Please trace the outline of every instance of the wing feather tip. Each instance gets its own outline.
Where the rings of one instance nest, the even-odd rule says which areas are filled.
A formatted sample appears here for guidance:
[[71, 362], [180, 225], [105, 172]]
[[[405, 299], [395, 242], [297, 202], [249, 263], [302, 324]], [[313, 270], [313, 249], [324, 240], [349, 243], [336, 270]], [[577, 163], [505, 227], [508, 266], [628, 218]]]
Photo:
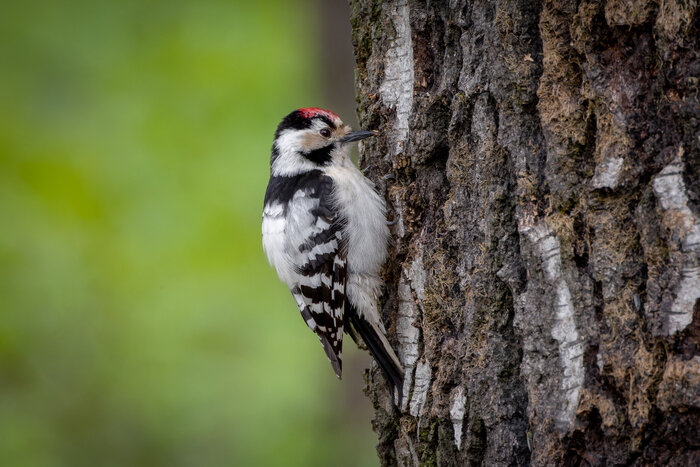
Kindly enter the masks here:
[[[336, 355], [336, 352], [326, 337], [322, 335], [319, 335], [319, 339], [320, 339], [323, 346], [325, 352], [331, 364], [335, 374], [339, 380], [342, 380], [342, 359], [340, 349]], [[342, 340], [341, 343], [342, 346]]]

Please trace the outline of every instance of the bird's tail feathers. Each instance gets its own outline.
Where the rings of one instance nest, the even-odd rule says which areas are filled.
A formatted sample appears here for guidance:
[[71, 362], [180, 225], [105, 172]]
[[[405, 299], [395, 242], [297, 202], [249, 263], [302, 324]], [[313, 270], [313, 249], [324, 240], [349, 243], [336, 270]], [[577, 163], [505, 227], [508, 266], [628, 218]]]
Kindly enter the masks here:
[[404, 373], [403, 368], [391, 345], [377, 323], [373, 323], [360, 316], [356, 309], [346, 302], [345, 312], [346, 320], [346, 332], [359, 344], [358, 337], [362, 339], [384, 374], [390, 387], [392, 397], [392, 401], [396, 407], [400, 408], [403, 400], [403, 379]]

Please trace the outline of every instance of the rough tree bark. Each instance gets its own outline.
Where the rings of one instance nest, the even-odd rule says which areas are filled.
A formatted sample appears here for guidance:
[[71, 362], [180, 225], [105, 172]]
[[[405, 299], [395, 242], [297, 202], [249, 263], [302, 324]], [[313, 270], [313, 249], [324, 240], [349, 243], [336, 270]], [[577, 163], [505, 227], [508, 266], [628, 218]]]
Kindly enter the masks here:
[[406, 369], [406, 402], [400, 412], [393, 411], [384, 381], [375, 366], [368, 373], [368, 392], [374, 403], [379, 456], [384, 465], [556, 465], [647, 464], [700, 465], [700, 183], [698, 77], [700, 70], [697, 0], [528, 1], [464, 1], [351, 0], [359, 116], [363, 127], [380, 129], [382, 136], [364, 145], [362, 163], [385, 194], [395, 220], [383, 314]]

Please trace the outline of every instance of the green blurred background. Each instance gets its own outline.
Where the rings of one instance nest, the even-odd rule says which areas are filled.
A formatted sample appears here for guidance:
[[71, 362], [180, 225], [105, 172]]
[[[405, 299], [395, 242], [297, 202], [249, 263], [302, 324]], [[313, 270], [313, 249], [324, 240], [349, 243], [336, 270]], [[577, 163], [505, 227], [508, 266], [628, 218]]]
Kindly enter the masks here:
[[344, 381], [337, 381], [316, 337], [305, 326], [289, 293], [267, 264], [261, 249], [260, 219], [273, 132], [282, 116], [299, 106], [328, 106], [354, 123], [351, 55], [347, 5], [343, 2], [259, 1], [255, 2], [205, 1], [40, 1], [2, 2], [0, 25], [0, 464], [4, 466], [136, 466], [375, 465], [376, 461], [369, 403], [362, 394], [362, 369], [368, 360], [348, 338]]

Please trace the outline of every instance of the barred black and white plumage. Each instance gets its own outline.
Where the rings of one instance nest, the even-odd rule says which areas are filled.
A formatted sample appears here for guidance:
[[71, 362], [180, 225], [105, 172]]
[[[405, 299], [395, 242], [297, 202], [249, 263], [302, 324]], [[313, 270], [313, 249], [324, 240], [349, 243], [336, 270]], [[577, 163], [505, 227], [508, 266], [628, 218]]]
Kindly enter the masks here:
[[276, 270], [281, 280], [287, 284], [308, 327], [317, 334], [337, 376], [342, 376], [342, 340], [344, 331], [348, 332], [356, 342], [363, 341], [383, 371], [392, 389], [398, 395], [399, 405], [402, 397], [403, 371], [401, 364], [387, 339], [385, 330], [379, 316], [377, 299], [382, 285], [378, 273], [386, 257], [389, 233], [386, 221], [384, 200], [377, 194], [371, 182], [354, 166], [349, 157], [349, 143], [373, 135], [374, 132], [353, 132], [332, 112], [316, 108], [295, 110], [284, 119], [277, 129], [271, 157], [271, 175], [265, 197], [263, 216], [263, 247], [270, 263]]

